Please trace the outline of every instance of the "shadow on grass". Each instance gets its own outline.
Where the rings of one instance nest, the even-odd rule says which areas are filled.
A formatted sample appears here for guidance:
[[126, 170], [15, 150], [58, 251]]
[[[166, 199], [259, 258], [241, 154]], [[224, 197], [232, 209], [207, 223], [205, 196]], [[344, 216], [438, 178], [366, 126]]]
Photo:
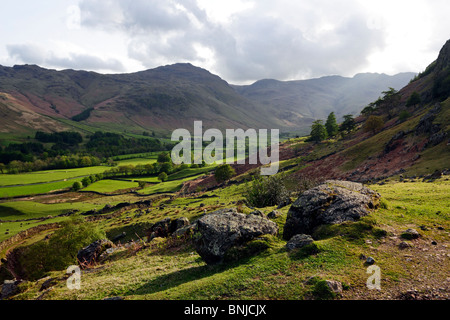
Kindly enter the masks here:
[[22, 216], [26, 214], [14, 208], [12, 208], [5, 206], [0, 205], [0, 219], [3, 218], [11, 218], [8, 220], [13, 220], [14, 216]]
[[[253, 264], [252, 260], [255, 256], [262, 255], [270, 255], [268, 240], [270, 243], [270, 237], [269, 239], [255, 240], [242, 246], [238, 246], [230, 249], [226, 254], [223, 261], [220, 264], [195, 266], [156, 277], [138, 288], [124, 293], [124, 295], [141, 295], [150, 294], [170, 289], [186, 283], [198, 280], [247, 264]], [[166, 250], [160, 253], [166, 255], [178, 254], [182, 251], [176, 251]], [[198, 257], [194, 263], [203, 263], [202, 258]], [[183, 251], [187, 250], [185, 247]]]
[[190, 282], [202, 279], [235, 267], [246, 262], [241, 260], [240, 262], [226, 263], [215, 265], [211, 265], [193, 266], [193, 267], [177, 271], [159, 276], [153, 279], [136, 289], [127, 291], [123, 294], [124, 296], [135, 295], [144, 295], [151, 294], [167, 290], [181, 285]]

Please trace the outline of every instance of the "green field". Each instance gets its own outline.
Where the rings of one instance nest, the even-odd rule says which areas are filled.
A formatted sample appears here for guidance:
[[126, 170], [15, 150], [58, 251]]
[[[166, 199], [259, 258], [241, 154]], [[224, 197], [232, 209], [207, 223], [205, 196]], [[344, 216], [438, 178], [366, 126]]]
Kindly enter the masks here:
[[88, 176], [88, 175], [101, 173], [111, 168], [102, 166], [101, 166], [97, 166], [93, 167], [89, 167], [70, 169], [55, 170], [39, 171], [27, 173], [15, 174], [0, 174], [0, 186], [7, 186], [20, 185], [58, 181], [66, 179], [72, 179], [72, 178]]
[[76, 179], [64, 181], [55, 182], [38, 184], [33, 184], [21, 186], [7, 187], [0, 187], [0, 198], [6, 198], [24, 196], [30, 196], [40, 194], [52, 193], [50, 192], [66, 189], [71, 187], [75, 181], [81, 181], [81, 178], [76, 178]]
[[84, 191], [91, 191], [103, 193], [111, 193], [119, 190], [123, 190], [135, 188], [138, 188], [138, 183], [136, 182], [124, 181], [120, 180], [104, 179], [106, 180], [101, 180], [94, 183], [83, 189], [81, 190]]

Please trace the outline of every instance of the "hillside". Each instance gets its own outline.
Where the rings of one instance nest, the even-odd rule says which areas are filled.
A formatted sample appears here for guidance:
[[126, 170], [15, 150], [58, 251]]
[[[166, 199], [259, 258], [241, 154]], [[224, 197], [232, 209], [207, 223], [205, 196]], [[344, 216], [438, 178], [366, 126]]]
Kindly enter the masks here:
[[177, 128], [191, 128], [194, 120], [203, 120], [205, 127], [224, 129], [229, 128], [274, 128], [306, 134], [312, 121], [333, 111], [339, 116], [349, 113], [357, 113], [389, 86], [400, 88], [415, 75], [408, 73], [392, 76], [369, 74], [358, 75], [351, 79], [336, 76], [302, 81], [283, 82], [272, 80], [262, 80], [250, 86], [231, 86], [227, 82], [205, 70], [188, 64], [176, 64], [129, 74], [100, 74], [92, 72], [69, 70], [58, 71], [45, 69], [35, 65], [26, 65], [10, 67], [0, 67], [0, 83], [2, 122], [1, 132], [10, 136], [27, 136], [38, 130], [76, 130], [89, 133], [99, 130], [140, 134], [145, 130], [166, 134]]
[[[178, 127], [191, 128], [194, 120], [202, 119], [205, 126], [223, 129], [231, 127], [242, 128], [279, 126], [278, 120], [263, 110], [257, 109], [253, 103], [239, 95], [223, 80], [203, 69], [187, 64], [178, 64], [130, 74], [105, 75], [92, 72], [68, 70], [59, 71], [49, 70], [33, 65], [6, 67], [0, 67], [0, 90], [3, 94], [2, 109], [9, 118], [3, 120], [11, 123], [4, 131], [11, 132], [20, 131], [27, 122], [23, 119], [30, 113], [36, 118], [52, 118], [63, 122], [59, 126], [92, 127], [109, 131], [122, 131], [126, 129], [139, 134], [144, 130], [154, 130], [167, 133]], [[22, 106], [23, 112], [12, 112], [16, 103]], [[38, 129], [40, 125], [28, 122], [28, 127]]]
[[356, 75], [352, 78], [337, 76], [331, 76], [308, 80], [294, 81], [261, 80], [251, 85], [243, 86], [234, 86], [237, 91], [246, 98], [263, 105], [274, 111], [278, 118], [288, 124], [301, 123], [305, 126], [310, 124], [313, 119], [324, 119], [330, 112], [334, 112], [340, 118], [346, 114], [358, 114], [365, 105], [379, 97], [381, 92], [391, 87], [398, 90], [406, 85], [416, 74], [410, 73], [403, 73], [392, 76], [381, 74], [366, 73]]

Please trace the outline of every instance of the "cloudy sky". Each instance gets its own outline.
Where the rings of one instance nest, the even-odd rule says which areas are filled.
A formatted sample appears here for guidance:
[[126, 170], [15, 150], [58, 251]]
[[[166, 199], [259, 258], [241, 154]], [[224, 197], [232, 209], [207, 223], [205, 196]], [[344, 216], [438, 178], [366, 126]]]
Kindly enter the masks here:
[[271, 78], [280, 80], [303, 79], [335, 74], [349, 76], [362, 72], [374, 72], [392, 74], [400, 72], [421, 72], [435, 59], [446, 40], [450, 39], [450, 0], [215, 0], [17, 0], [11, 1], [1, 0], [2, 16], [0, 20], [0, 64], [6, 66], [18, 64], [35, 64], [48, 68], [86, 70], [108, 73], [134, 72], [180, 62], [188, 62], [211, 71], [231, 83], [251, 83], [260, 79]]

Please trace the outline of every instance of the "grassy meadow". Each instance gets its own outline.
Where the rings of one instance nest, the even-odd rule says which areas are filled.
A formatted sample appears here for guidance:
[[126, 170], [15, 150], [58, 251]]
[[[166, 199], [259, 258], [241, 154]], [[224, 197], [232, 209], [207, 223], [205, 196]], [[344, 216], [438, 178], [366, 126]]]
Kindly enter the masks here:
[[[277, 236], [264, 237], [258, 240], [263, 249], [259, 254], [233, 259], [221, 265], [210, 266], [205, 264], [188, 242], [165, 239], [149, 243], [145, 248], [137, 241], [134, 247], [120, 248], [101, 264], [82, 275], [82, 285], [80, 290], [68, 290], [64, 281], [60, 281], [52, 290], [45, 294], [45, 299], [81, 299], [94, 300], [117, 296], [132, 300], [149, 299], [283, 299], [291, 300], [332, 298], [320, 290], [319, 283], [325, 279], [339, 280], [344, 286], [343, 299], [386, 299], [399, 297], [400, 291], [419, 278], [427, 279], [426, 285], [439, 286], [439, 280], [450, 268], [446, 246], [450, 239], [448, 231], [450, 227], [448, 194], [450, 190], [450, 182], [446, 179], [441, 179], [433, 183], [391, 181], [383, 185], [370, 185], [384, 197], [382, 207], [367, 217], [358, 222], [329, 227], [316, 234], [315, 251], [302, 250], [286, 251], [282, 233]], [[242, 196], [244, 185], [233, 185], [223, 189], [209, 192], [200, 200], [192, 198], [177, 198], [169, 202], [163, 200], [151, 206], [151, 212], [120, 225], [117, 220], [101, 222], [103, 228], [110, 230], [111, 234], [118, 234], [124, 230], [138, 230], [143, 223], [152, 223], [166, 217], [185, 216], [192, 220], [199, 216], [206, 207], [207, 212], [222, 207], [233, 206]], [[374, 258], [382, 273], [381, 290], [370, 290], [366, 287], [367, 273], [362, 255]], [[33, 299], [43, 294], [39, 290], [42, 280], [28, 284], [26, 289], [16, 299]], [[402, 240], [401, 235], [408, 228], [418, 229], [422, 237], [415, 240], [403, 240], [411, 246], [407, 249], [400, 249], [398, 245]], [[282, 231], [289, 206], [280, 209], [282, 216], [274, 220]], [[65, 273], [56, 271], [50, 275], [59, 279]], [[271, 212], [273, 206], [260, 209], [265, 213]], [[418, 283], [417, 290], [427, 290]], [[158, 206], [162, 203], [167, 203], [163, 210]], [[124, 214], [133, 217], [133, 211]], [[251, 210], [244, 206], [243, 212]]]

